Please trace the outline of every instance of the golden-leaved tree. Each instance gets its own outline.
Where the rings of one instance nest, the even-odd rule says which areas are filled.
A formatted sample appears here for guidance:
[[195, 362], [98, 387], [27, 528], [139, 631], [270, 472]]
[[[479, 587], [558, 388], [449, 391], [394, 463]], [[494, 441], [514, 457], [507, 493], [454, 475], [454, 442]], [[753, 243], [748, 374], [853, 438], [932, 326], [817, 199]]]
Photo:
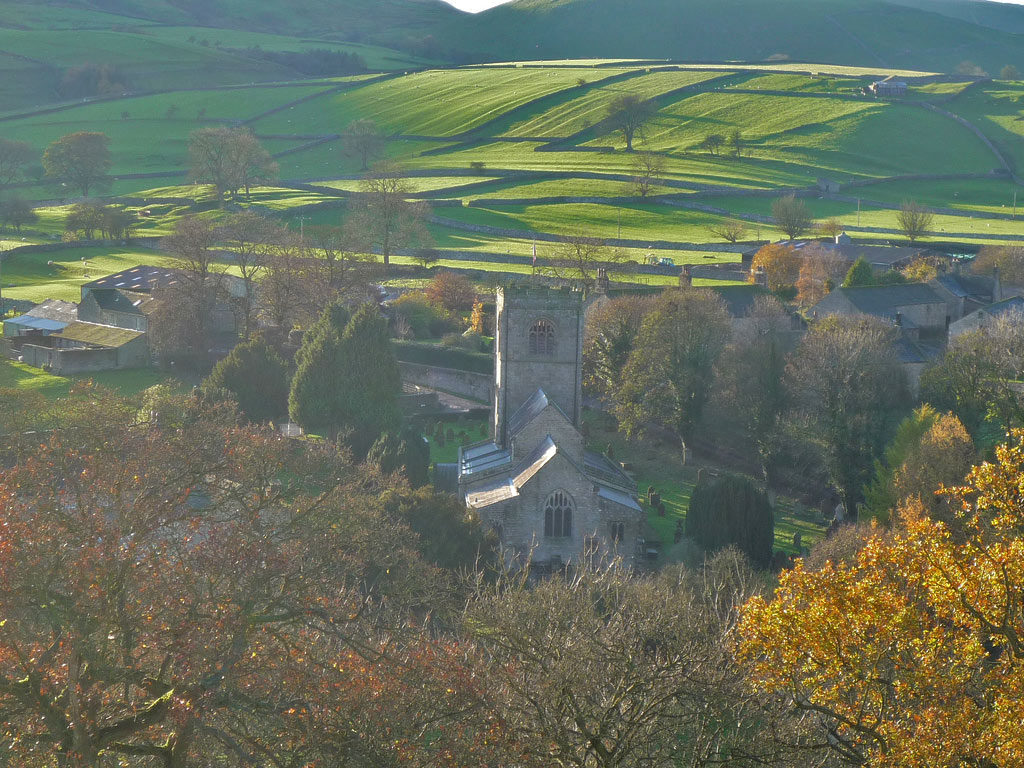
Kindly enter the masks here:
[[957, 510], [964, 534], [955, 538], [943, 522], [930, 519], [919, 502], [910, 502], [902, 511], [899, 529], [884, 537], [879, 529], [850, 564], [827, 564], [815, 572], [800, 565], [782, 575], [773, 600], [754, 597], [746, 606], [739, 629], [738, 657], [750, 666], [754, 686], [789, 702], [794, 712], [817, 719], [823, 740], [846, 762], [870, 766], [1010, 766], [1024, 763], [1024, 600], [1024, 485], [1024, 431], [1014, 431], [1010, 443], [997, 449], [996, 461], [973, 468], [964, 487], [946, 491]]

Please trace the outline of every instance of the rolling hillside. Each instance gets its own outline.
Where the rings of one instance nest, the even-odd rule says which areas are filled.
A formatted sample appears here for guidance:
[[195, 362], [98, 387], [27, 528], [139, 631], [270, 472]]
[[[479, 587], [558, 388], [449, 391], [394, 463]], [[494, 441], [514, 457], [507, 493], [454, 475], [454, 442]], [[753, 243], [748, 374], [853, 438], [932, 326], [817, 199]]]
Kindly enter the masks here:
[[[952, 72], [962, 61], [971, 61], [994, 73], [1008, 63], [1024, 66], [1024, 37], [1003, 30], [1024, 26], [1024, 8], [986, 10], [985, 21], [970, 22], [970, 0], [940, 0], [942, 13], [877, 0], [633, 0], [518, 0], [475, 16], [454, 18], [438, 33], [450, 47], [460, 46], [493, 60], [547, 59], [569, 57], [613, 57], [664, 58], [694, 61], [754, 61], [772, 58]], [[929, 0], [907, 0], [926, 7]], [[952, 17], [959, 10], [964, 18]], [[1015, 24], [999, 20], [1019, 20]]]

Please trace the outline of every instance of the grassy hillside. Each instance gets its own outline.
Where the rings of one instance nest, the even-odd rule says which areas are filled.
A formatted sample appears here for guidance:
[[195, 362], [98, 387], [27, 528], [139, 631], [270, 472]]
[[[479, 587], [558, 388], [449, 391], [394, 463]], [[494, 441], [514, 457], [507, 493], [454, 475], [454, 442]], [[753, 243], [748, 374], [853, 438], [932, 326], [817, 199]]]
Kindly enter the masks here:
[[1024, 40], [1002, 27], [994, 29], [945, 15], [878, 0], [708, 0], [633, 0], [626, 5], [619, 0], [517, 0], [475, 16], [454, 20], [437, 33], [450, 45], [461, 45], [491, 59], [609, 56], [695, 60], [763, 60], [772, 58], [951, 71], [962, 61], [970, 59], [989, 71], [998, 71], [1004, 64], [1024, 62]]

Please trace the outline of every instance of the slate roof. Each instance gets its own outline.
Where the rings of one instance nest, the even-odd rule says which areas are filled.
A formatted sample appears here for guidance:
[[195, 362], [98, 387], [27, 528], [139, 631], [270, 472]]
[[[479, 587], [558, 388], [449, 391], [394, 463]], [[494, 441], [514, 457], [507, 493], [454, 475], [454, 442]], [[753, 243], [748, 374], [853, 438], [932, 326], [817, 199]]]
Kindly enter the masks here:
[[99, 307], [104, 310], [119, 312], [128, 314], [141, 315], [142, 313], [139, 307], [142, 299], [133, 299], [128, 297], [121, 290], [115, 289], [104, 288], [91, 290], [91, 294]]
[[77, 319], [77, 304], [55, 299], [48, 299], [26, 312], [22, 317], [29, 317], [62, 322], [66, 324], [73, 322]]
[[858, 312], [880, 317], [890, 317], [901, 307], [926, 304], [944, 303], [942, 298], [929, 285], [922, 283], [908, 283], [891, 285], [845, 288], [837, 288], [819, 302], [811, 311], [827, 314], [836, 311], [843, 307], [842, 298], [847, 299]]
[[56, 337], [103, 347], [115, 348], [120, 347], [146, 334], [141, 332], [112, 326], [76, 321], [54, 335]]
[[978, 310], [992, 317], [998, 317], [1004, 314], [1014, 312], [1024, 314], [1024, 298], [1020, 297], [1013, 297]]
[[642, 509], [633, 497], [603, 486], [598, 489], [598, 496], [605, 499], [634, 510], [641, 513]]
[[757, 296], [768, 295], [768, 290], [759, 285], [744, 285], [716, 286], [711, 289], [722, 298], [726, 305], [727, 310], [732, 318], [742, 318], [749, 317]]
[[871, 265], [876, 268], [888, 269], [897, 264], [912, 260], [928, 249], [906, 246], [893, 246], [862, 244], [855, 243], [845, 232], [837, 237], [837, 242], [823, 241], [800, 241], [793, 244], [794, 248], [798, 251], [805, 247], [818, 246], [826, 248], [839, 254], [843, 259], [852, 263], [859, 258], [863, 258]]
[[470, 475], [496, 468], [511, 462], [511, 452], [502, 448], [492, 441], [467, 447], [461, 451], [459, 471], [460, 476]]
[[958, 298], [980, 297], [990, 301], [994, 288], [994, 281], [991, 277], [953, 273], [944, 273], [935, 278], [936, 282]]
[[510, 437], [518, 434], [526, 425], [540, 414], [548, 405], [549, 401], [546, 395], [542, 389], [537, 389], [535, 393], [532, 395], [514, 412], [509, 421], [509, 429]]
[[530, 481], [559, 451], [549, 435], [527, 456], [517, 466], [513, 473], [486, 485], [467, 492], [466, 503], [476, 508], [480, 508], [512, 498], [518, 495], [520, 489]]
[[160, 267], [145, 265], [139, 265], [132, 268], [106, 276], [82, 285], [82, 296], [98, 289], [120, 289], [128, 291], [143, 293], [150, 293], [161, 284], [173, 282], [179, 277], [179, 273], [175, 270], [164, 267]]

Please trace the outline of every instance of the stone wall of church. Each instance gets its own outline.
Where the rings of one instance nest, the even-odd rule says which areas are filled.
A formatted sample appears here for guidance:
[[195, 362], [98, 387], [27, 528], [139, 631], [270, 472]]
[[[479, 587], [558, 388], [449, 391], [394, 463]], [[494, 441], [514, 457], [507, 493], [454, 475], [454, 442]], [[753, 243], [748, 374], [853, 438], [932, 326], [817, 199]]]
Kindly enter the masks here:
[[[557, 559], [564, 563], [577, 562], [584, 552], [585, 542], [593, 536], [601, 554], [617, 553], [628, 564], [634, 563], [637, 537], [641, 535], [640, 516], [637, 512], [597, 497], [597, 487], [562, 456], [556, 456], [534, 478], [521, 489], [518, 497], [482, 510], [480, 514], [484, 525], [498, 530], [503, 544], [508, 549], [522, 555], [531, 551], [535, 562], [546, 562]], [[557, 490], [565, 491], [572, 497], [574, 504], [572, 536], [552, 538], [544, 536], [545, 506], [551, 494]], [[612, 523], [623, 522], [623, 536], [620, 542], [614, 543]]]
[[[499, 290], [497, 296], [495, 418], [499, 440], [507, 419], [540, 387], [575, 424], [579, 425], [582, 413], [582, 387], [581, 376], [583, 324], [583, 293], [564, 289], [510, 286]], [[530, 353], [530, 330], [541, 319], [551, 323], [554, 329], [554, 352], [549, 354]]]
[[549, 405], [514, 437], [512, 441], [513, 456], [516, 461], [528, 455], [550, 435], [558, 447], [562, 451], [578, 464], [582, 466], [584, 449], [584, 443], [581, 433], [554, 407]]

